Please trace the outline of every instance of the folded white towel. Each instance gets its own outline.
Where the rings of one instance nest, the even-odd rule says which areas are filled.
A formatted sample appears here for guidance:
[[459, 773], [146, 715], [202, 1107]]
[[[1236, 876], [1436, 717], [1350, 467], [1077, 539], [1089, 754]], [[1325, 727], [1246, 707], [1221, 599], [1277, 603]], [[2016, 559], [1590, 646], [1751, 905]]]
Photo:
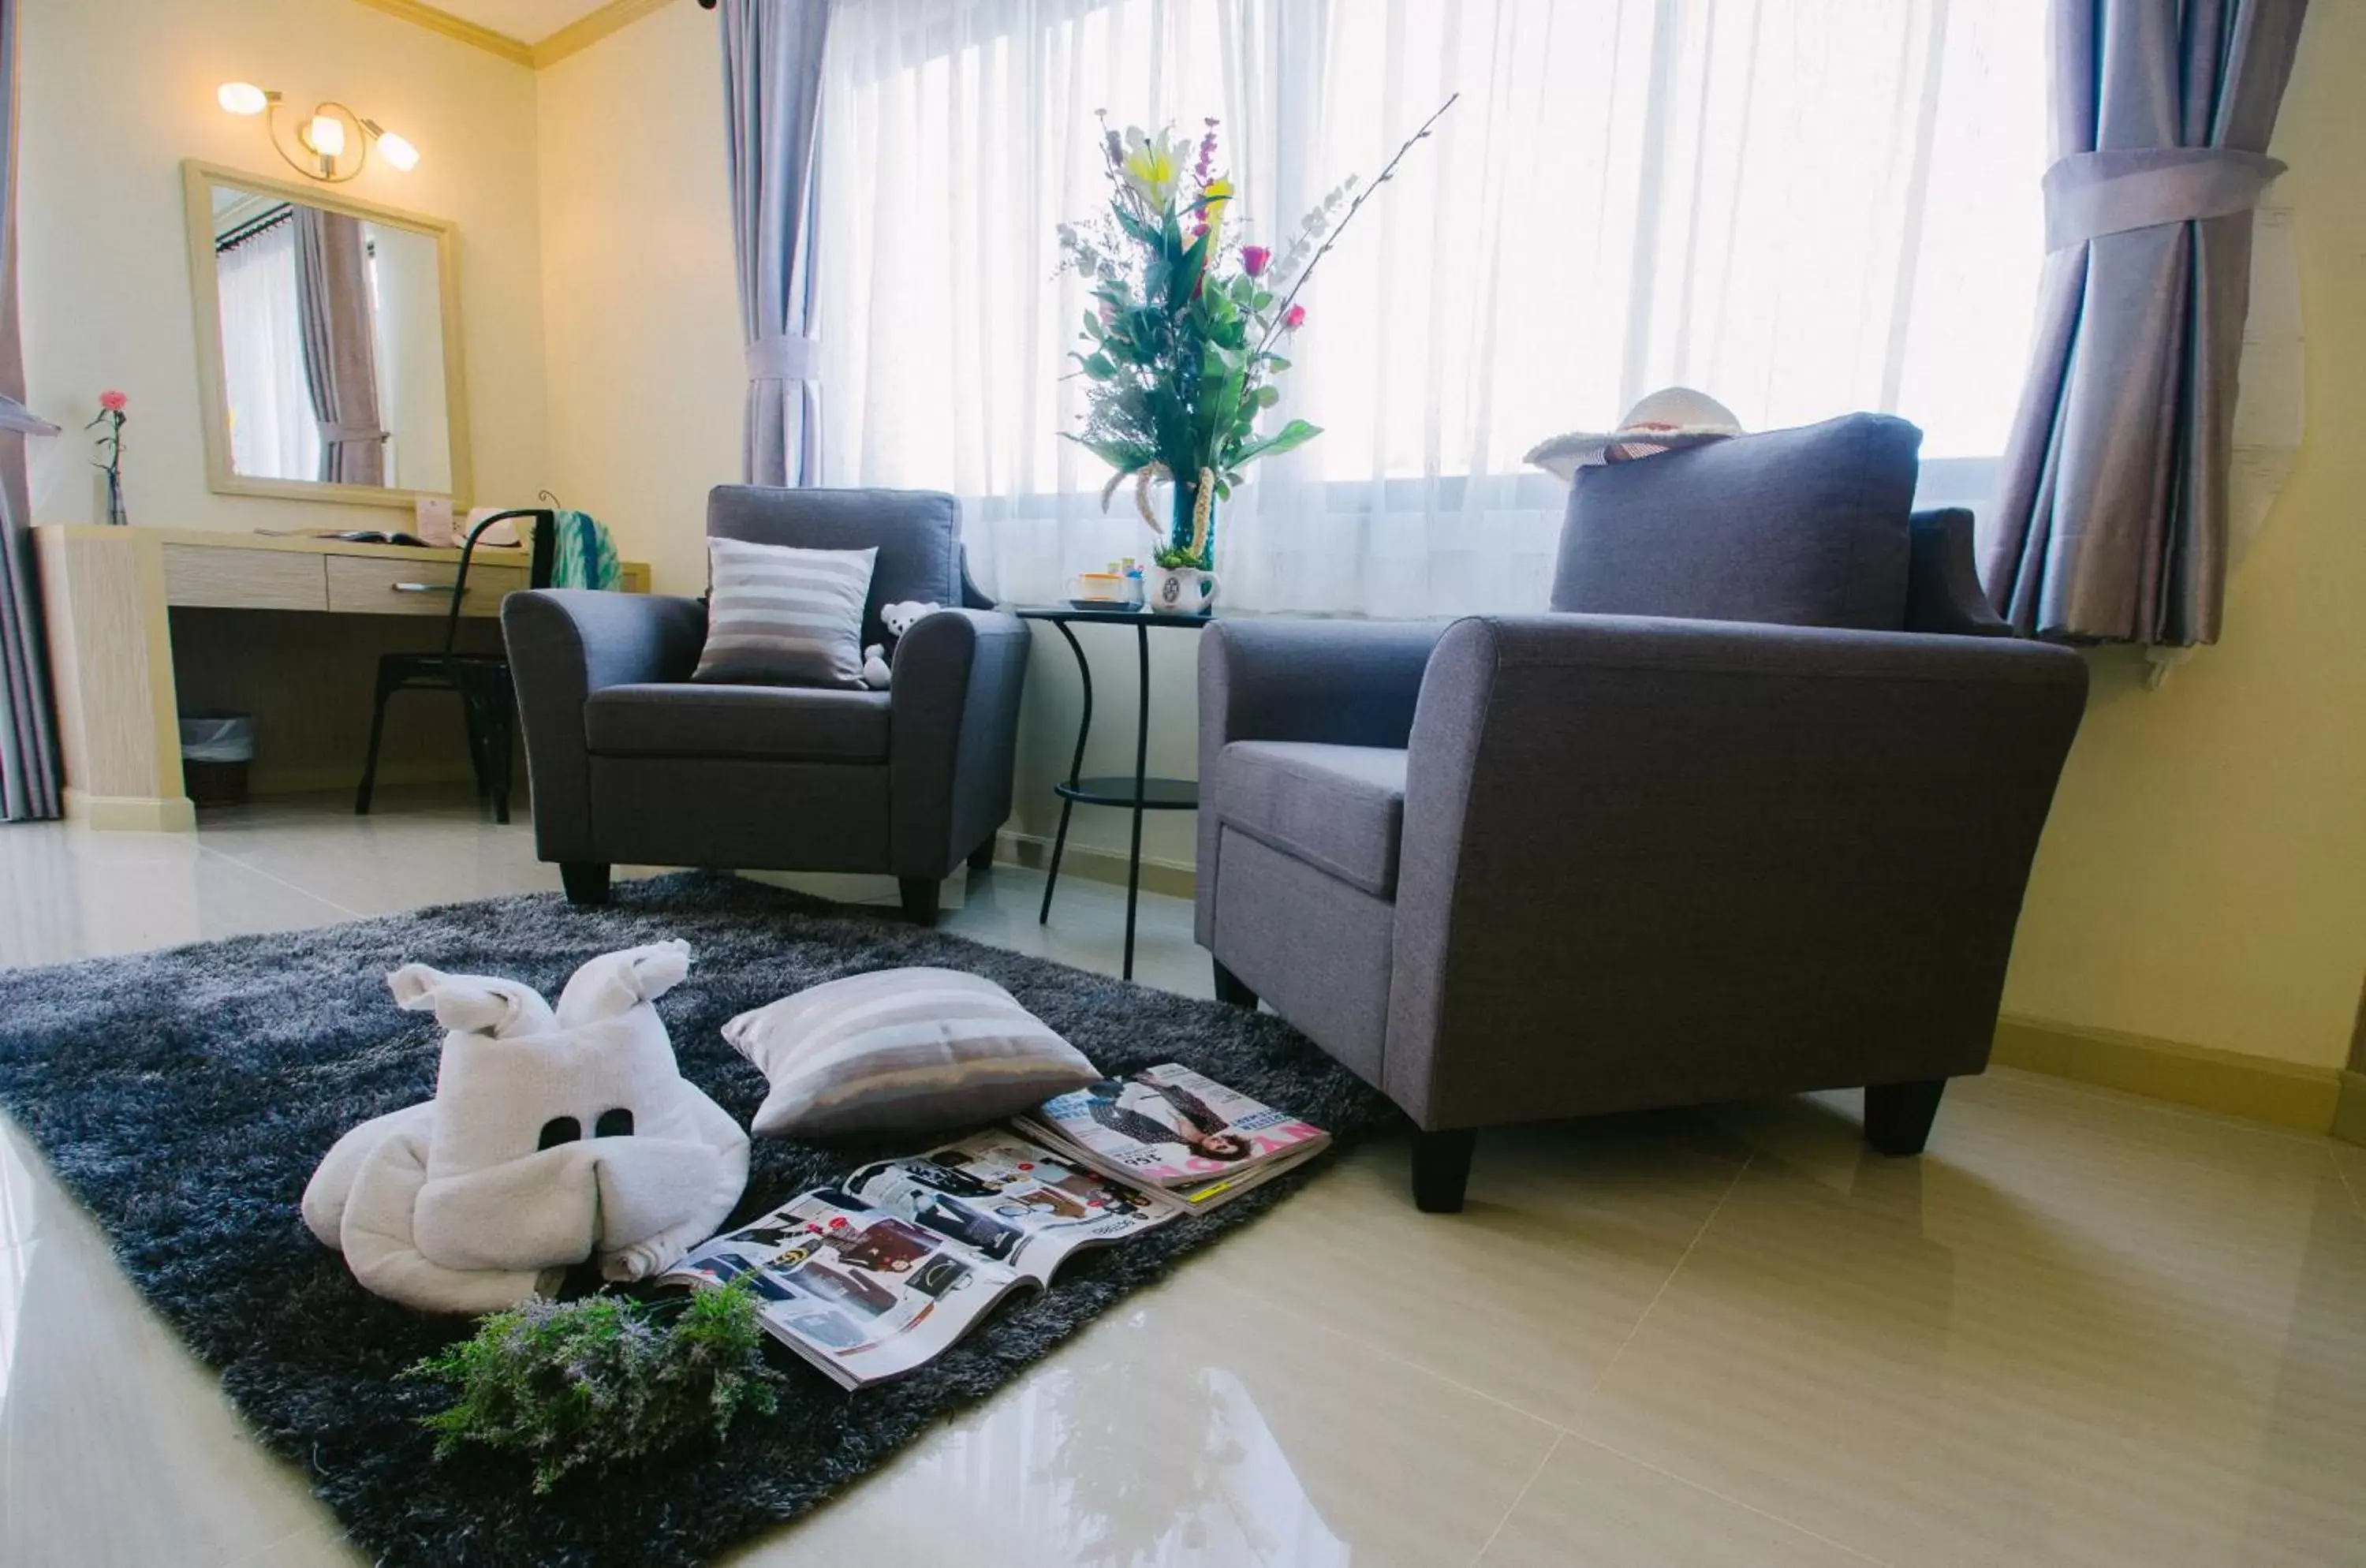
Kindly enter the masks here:
[[480, 1313], [553, 1289], [566, 1266], [596, 1258], [605, 1278], [634, 1280], [661, 1271], [719, 1226], [745, 1188], [748, 1136], [722, 1109], [682, 1078], [654, 1001], [688, 973], [688, 944], [674, 941], [604, 955], [583, 965], [569, 982], [556, 1011], [532, 988], [500, 977], [448, 976], [415, 964], [389, 976], [400, 1007], [434, 1010], [447, 1029], [434, 1100], [369, 1121], [347, 1133], [322, 1160], [302, 1200], [305, 1220], [322, 1243], [339, 1248], [366, 1289], [426, 1311]]

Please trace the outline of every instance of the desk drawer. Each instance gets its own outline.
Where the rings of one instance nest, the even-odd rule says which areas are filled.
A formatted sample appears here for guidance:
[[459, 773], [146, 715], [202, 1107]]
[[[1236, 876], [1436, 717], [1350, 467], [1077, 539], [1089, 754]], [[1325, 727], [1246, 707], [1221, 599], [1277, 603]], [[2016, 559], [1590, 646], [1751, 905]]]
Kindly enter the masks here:
[[321, 611], [329, 606], [321, 556], [308, 553], [166, 544], [163, 548], [167, 603], [174, 605], [255, 609]]
[[[431, 615], [441, 616], [449, 611], [449, 589], [456, 574], [456, 563], [446, 561], [410, 561], [398, 558], [333, 556], [327, 558], [327, 608], [337, 613]], [[523, 566], [471, 564], [462, 614], [472, 616], [498, 615], [501, 599], [527, 586], [528, 573]]]

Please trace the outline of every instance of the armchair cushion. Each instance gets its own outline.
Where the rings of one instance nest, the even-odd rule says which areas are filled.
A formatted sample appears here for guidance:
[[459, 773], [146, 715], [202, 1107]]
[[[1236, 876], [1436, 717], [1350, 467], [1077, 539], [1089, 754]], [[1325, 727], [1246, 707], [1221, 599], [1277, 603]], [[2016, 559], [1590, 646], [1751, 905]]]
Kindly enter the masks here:
[[585, 743], [593, 754], [838, 762], [881, 762], [889, 755], [891, 697], [885, 691], [703, 684], [626, 684], [592, 692], [583, 705]]
[[1918, 476], [1919, 429], [1892, 416], [1859, 413], [1805, 427], [1750, 435], [1650, 458], [1582, 469], [1572, 486], [1550, 604], [1554, 611], [1895, 631], [1906, 626], [1910, 514]]
[[708, 537], [832, 551], [876, 549], [860, 644], [889, 641], [878, 612], [884, 604], [911, 601], [959, 606], [976, 603], [963, 569], [957, 503], [952, 496], [936, 492], [878, 489], [781, 488], [726, 484], [710, 491], [707, 518]]
[[1286, 741], [1238, 741], [1225, 746], [1218, 755], [1205, 806], [1228, 825], [1377, 897], [1391, 897], [1394, 891], [1403, 825], [1407, 755], [1402, 749]]
[[730, 684], [768, 683], [854, 687], [862, 685], [862, 631], [877, 550], [822, 550], [709, 537], [711, 604], [706, 639], [693, 680]]

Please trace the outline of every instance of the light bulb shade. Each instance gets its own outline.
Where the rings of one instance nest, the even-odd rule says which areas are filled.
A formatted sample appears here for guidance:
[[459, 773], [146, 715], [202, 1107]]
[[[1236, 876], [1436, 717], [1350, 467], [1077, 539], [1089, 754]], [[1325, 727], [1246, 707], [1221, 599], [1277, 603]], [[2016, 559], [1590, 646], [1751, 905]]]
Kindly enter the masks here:
[[345, 128], [343, 121], [330, 115], [315, 115], [309, 122], [306, 140], [311, 150], [322, 157], [332, 160], [343, 155], [345, 149]]
[[377, 149], [386, 161], [397, 170], [406, 172], [415, 168], [421, 157], [416, 148], [404, 138], [393, 132], [383, 132], [377, 140]]
[[249, 83], [232, 82], [221, 85], [218, 90], [218, 101], [223, 109], [235, 115], [249, 116], [262, 113], [266, 106], [267, 98], [264, 90]]

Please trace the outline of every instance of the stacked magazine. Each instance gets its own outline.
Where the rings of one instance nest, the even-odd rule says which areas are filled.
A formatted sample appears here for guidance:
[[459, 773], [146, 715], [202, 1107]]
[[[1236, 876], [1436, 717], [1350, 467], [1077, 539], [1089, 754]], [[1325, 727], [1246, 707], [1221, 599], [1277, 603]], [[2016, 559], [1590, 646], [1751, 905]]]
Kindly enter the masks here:
[[1328, 1134], [1179, 1066], [1166, 1065], [1055, 1098], [1008, 1129], [989, 1129], [914, 1156], [862, 1166], [837, 1185], [803, 1193], [749, 1225], [706, 1241], [658, 1282], [714, 1289], [741, 1280], [757, 1296], [767, 1330], [843, 1387], [855, 1389], [907, 1373], [946, 1349], [1012, 1291], [1044, 1284], [1072, 1252], [1127, 1239], [1189, 1213], [1204, 1212], [1302, 1162], [1327, 1145]]
[[1189, 1212], [1207, 1212], [1309, 1160], [1328, 1145], [1330, 1134], [1180, 1066], [1167, 1063], [1054, 1098], [1013, 1122], [1020, 1131], [1060, 1155], [1123, 1182], [1148, 1186], [1174, 1198]]

